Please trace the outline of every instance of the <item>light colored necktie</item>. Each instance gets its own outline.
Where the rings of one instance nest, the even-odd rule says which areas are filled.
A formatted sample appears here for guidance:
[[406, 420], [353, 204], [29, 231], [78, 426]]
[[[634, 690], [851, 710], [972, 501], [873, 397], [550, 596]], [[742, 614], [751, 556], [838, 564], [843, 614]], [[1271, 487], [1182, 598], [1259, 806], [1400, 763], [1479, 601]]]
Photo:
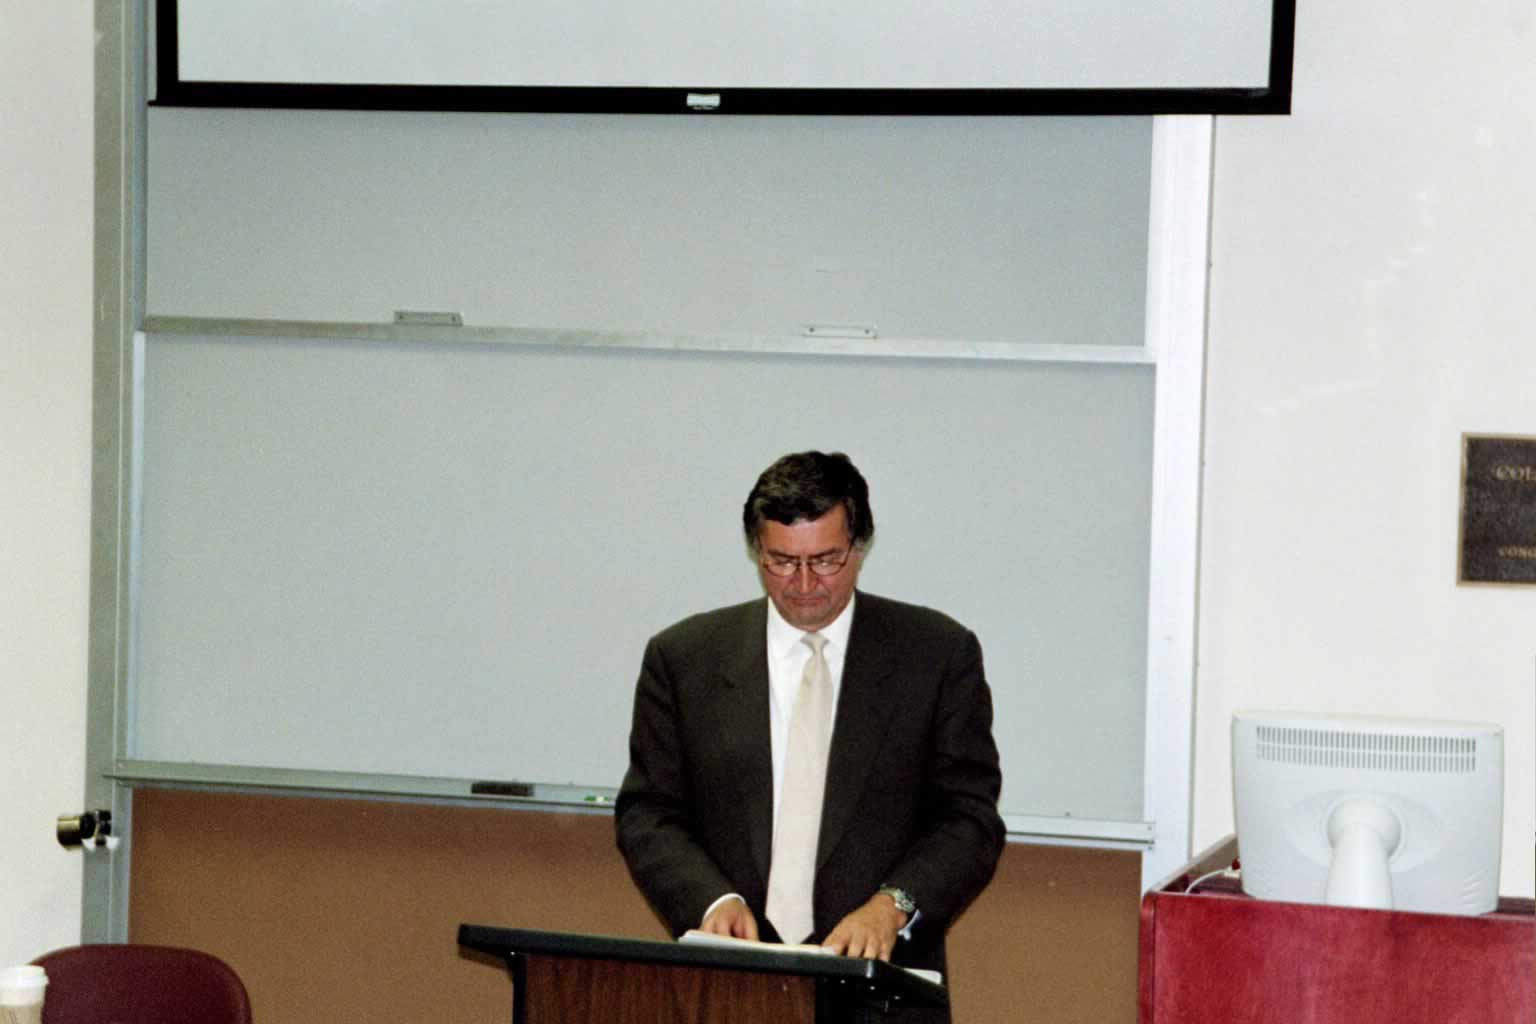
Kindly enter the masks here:
[[780, 805], [774, 831], [766, 910], [768, 918], [785, 943], [800, 943], [814, 931], [813, 900], [816, 858], [832, 726], [832, 679], [824, 654], [826, 638], [818, 633], [810, 633], [801, 638], [813, 651], [797, 692], [789, 730]]

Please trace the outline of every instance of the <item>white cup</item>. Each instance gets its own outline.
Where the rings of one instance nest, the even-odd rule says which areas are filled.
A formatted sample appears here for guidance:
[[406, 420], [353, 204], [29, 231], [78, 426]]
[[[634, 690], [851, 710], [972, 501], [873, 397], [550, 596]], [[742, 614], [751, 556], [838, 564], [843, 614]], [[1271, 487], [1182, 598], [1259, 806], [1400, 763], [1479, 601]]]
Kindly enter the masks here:
[[48, 981], [44, 967], [25, 965], [0, 969], [0, 1024], [41, 1024], [44, 995]]

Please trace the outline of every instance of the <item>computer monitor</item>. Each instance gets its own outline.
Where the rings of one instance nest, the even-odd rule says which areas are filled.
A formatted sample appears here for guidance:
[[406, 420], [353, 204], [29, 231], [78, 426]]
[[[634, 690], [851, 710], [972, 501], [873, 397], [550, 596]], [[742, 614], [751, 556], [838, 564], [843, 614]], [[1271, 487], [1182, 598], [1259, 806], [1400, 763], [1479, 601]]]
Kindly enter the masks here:
[[1239, 712], [1232, 725], [1235, 808], [1242, 888], [1253, 897], [1293, 902], [1468, 915], [1495, 910], [1500, 870], [1503, 791], [1503, 733], [1497, 725], [1286, 712]]

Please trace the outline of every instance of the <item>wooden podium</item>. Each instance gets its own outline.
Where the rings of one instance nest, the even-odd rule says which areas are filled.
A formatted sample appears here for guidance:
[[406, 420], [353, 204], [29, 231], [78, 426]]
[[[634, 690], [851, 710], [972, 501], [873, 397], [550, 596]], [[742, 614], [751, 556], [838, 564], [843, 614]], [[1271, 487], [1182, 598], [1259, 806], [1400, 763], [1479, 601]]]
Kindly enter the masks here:
[[1232, 865], [1238, 847], [1231, 836], [1142, 898], [1140, 933], [1139, 1012], [1140, 1024], [1229, 1024], [1511, 1024], [1536, 1020], [1536, 908], [1531, 900], [1503, 899], [1495, 912], [1475, 917], [1355, 909], [1254, 900], [1229, 878], [1216, 878], [1190, 889], [1205, 874]]
[[944, 987], [886, 963], [864, 959], [775, 951], [774, 947], [731, 947], [502, 928], [464, 924], [459, 929], [460, 946], [504, 959], [513, 977], [513, 1024], [584, 1024], [595, 1021], [629, 1024], [673, 1024], [677, 1022], [748, 1024], [835, 1024], [904, 1019], [907, 1010], [940, 1009], [948, 1004]]

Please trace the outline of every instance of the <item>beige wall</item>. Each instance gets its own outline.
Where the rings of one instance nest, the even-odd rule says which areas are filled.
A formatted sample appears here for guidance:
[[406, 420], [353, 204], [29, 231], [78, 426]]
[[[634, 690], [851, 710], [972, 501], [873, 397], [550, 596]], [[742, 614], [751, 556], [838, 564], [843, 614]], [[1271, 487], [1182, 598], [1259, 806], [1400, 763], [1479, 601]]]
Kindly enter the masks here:
[[1455, 585], [1461, 432], [1536, 433], [1536, 90], [1536, 14], [1529, 5], [1479, 3], [1455, 7], [1391, 0], [1299, 5], [1293, 117], [1219, 120], [1216, 144], [1196, 716], [1194, 839], [1197, 850], [1232, 829], [1228, 724], [1235, 708], [1270, 707], [1492, 720], [1507, 729], [1503, 892], [1532, 895], [1536, 765], [1536, 588], [1474, 588]]
[[92, 158], [92, 5], [81, 0], [47, 4], [0, 0], [0, 965], [25, 961], [51, 948], [79, 941], [80, 855], [64, 852], [52, 839], [55, 815], [81, 809], [84, 751], [90, 474]]

